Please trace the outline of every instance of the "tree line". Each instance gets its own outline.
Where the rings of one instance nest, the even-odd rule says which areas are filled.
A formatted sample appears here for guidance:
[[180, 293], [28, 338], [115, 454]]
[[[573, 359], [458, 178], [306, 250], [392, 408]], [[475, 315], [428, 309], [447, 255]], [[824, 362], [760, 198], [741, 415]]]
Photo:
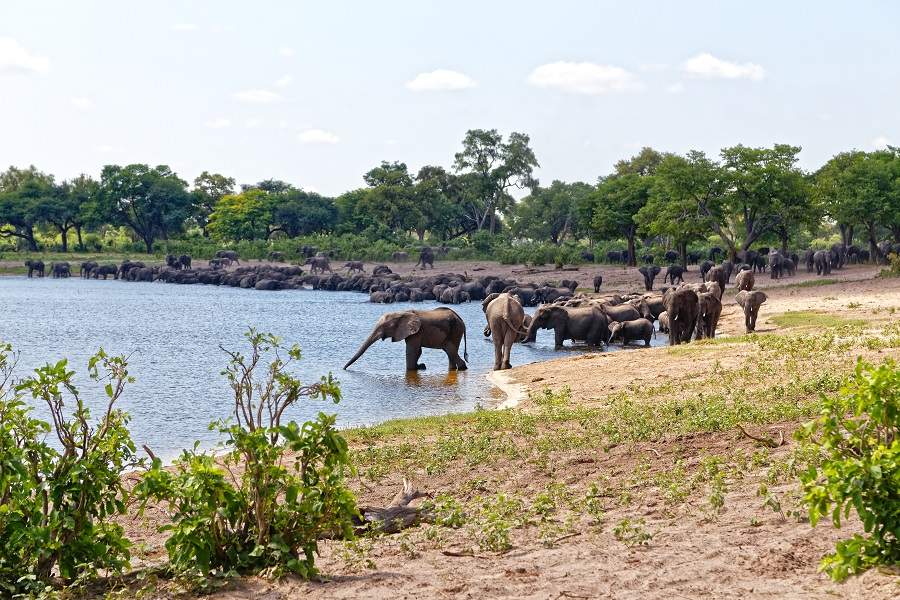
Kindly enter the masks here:
[[[97, 180], [86, 174], [61, 183], [39, 169], [11, 167], [0, 174], [0, 237], [16, 239], [19, 249], [39, 250], [39, 239], [54, 238], [63, 252], [68, 251], [72, 235], [79, 249], [85, 249], [83, 232], [123, 226], [150, 254], [157, 242], [192, 237], [209, 238], [220, 244], [292, 238], [314, 234], [357, 234], [373, 240], [448, 242], [488, 237], [512, 245], [527, 242], [556, 245], [622, 239], [629, 263], [635, 265], [637, 243], [675, 249], [686, 262], [688, 246], [715, 237], [732, 258], [756, 244], [778, 245], [783, 249], [824, 231], [838, 231], [843, 245], [866, 244], [873, 259], [882, 259], [877, 242], [886, 237], [900, 243], [900, 149], [892, 147], [872, 152], [842, 152], [811, 173], [798, 167], [799, 147], [782, 144], [759, 148], [738, 145], [722, 149], [716, 158], [695, 150], [682, 155], [645, 148], [592, 183], [555, 181], [543, 187], [533, 174], [539, 165], [527, 135], [514, 132], [505, 137], [495, 130], [468, 130], [450, 168], [429, 164], [412, 173], [406, 163], [385, 161], [363, 175], [365, 186], [331, 198], [273, 179], [237, 186], [234, 178], [205, 171], [190, 184], [166, 165], [106, 165]], [[516, 189], [527, 193], [516, 201]]]

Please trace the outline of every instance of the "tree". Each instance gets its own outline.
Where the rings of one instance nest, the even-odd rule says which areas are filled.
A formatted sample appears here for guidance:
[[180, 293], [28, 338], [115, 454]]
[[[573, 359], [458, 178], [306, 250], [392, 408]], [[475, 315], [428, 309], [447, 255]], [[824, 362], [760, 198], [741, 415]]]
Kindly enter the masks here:
[[358, 208], [369, 192], [365, 187], [343, 193], [334, 200], [337, 211], [337, 221], [336, 232], [340, 234], [361, 234], [365, 231], [377, 229], [377, 224], [372, 216], [362, 211]]
[[270, 223], [272, 222], [271, 203], [267, 193], [259, 189], [251, 189], [238, 194], [226, 195], [219, 200], [210, 216], [208, 227], [213, 238], [222, 241], [259, 240], [267, 239], [270, 233]]
[[103, 224], [104, 217], [100, 198], [100, 188], [99, 183], [88, 175], [82, 174], [72, 180], [68, 185], [68, 189], [73, 205], [78, 208], [72, 219], [72, 223], [75, 229], [78, 248], [83, 251], [84, 247], [82, 232], [85, 227], [98, 227]]
[[187, 183], [176, 175], [168, 166], [162, 165], [152, 168], [145, 164], [133, 164], [125, 166], [109, 165], [103, 168], [101, 179], [101, 190], [105, 211], [113, 223], [127, 226], [145, 243], [147, 253], [152, 253], [154, 241], [159, 238], [168, 239], [169, 235], [181, 229], [185, 221], [190, 215], [191, 197], [187, 190]]
[[795, 167], [800, 147], [779, 144], [771, 148], [751, 148], [740, 145], [723, 149], [721, 153], [723, 161], [720, 167], [720, 175], [724, 184], [724, 193], [702, 201], [698, 206], [700, 214], [708, 218], [710, 225], [728, 247], [730, 257], [734, 259], [739, 251], [744, 251], [766, 234], [771, 233], [777, 224], [792, 213], [788, 207], [796, 198], [795, 194], [797, 177], [801, 172]]
[[380, 166], [369, 171], [363, 178], [370, 187], [357, 205], [357, 209], [366, 213], [392, 230], [405, 232], [416, 228], [423, 221], [423, 214], [415, 199], [412, 179], [405, 163], [383, 161]]
[[268, 232], [269, 237], [277, 231], [281, 231], [290, 237], [315, 233], [323, 233], [331, 231], [336, 225], [338, 212], [333, 200], [314, 193], [309, 193], [299, 189], [293, 189], [284, 192], [269, 194], [270, 209], [272, 222]]
[[0, 227], [0, 237], [15, 237], [21, 239], [27, 246], [29, 250], [36, 251], [38, 247], [34, 228], [43, 221], [45, 216], [43, 209], [49, 197], [56, 193], [53, 176], [38, 171], [33, 165], [26, 169], [11, 167], [0, 175]]
[[900, 149], [889, 148], [885, 150], [858, 154], [853, 157], [842, 176], [843, 184], [846, 194], [840, 202], [839, 213], [851, 222], [860, 224], [864, 227], [872, 258], [877, 261], [883, 260], [883, 256], [878, 246], [879, 227], [883, 226], [894, 232], [900, 231]]
[[424, 241], [425, 232], [428, 231], [444, 240], [452, 237], [454, 229], [464, 233], [461, 220], [462, 216], [462, 208], [460, 203], [461, 189], [458, 177], [439, 166], [427, 166], [421, 168], [416, 177], [413, 188], [413, 199], [420, 215], [420, 220], [414, 227], [420, 242]]
[[493, 234], [496, 230], [498, 213], [503, 214], [513, 205], [513, 199], [509, 192], [513, 188], [523, 189], [535, 187], [538, 183], [532, 178], [533, 169], [539, 166], [533, 151], [529, 146], [529, 135], [513, 132], [506, 143], [496, 129], [489, 130], [475, 129], [467, 132], [463, 141], [463, 150], [455, 154], [454, 169], [463, 175], [462, 182], [465, 186], [464, 198], [465, 212], [469, 231], [487, 229]]
[[214, 209], [216, 204], [222, 197], [234, 193], [235, 179], [219, 174], [204, 171], [194, 179], [194, 187], [192, 191], [194, 202], [194, 210], [195, 218], [205, 237], [209, 236], [207, 229], [209, 218]]
[[584, 230], [579, 218], [578, 208], [594, 190], [593, 186], [580, 182], [569, 184], [556, 180], [547, 188], [538, 186], [527, 196], [518, 202], [513, 211], [514, 218], [511, 228], [514, 235], [542, 242], [547, 240], [558, 245], [568, 237], [575, 237]]
[[687, 267], [687, 245], [695, 240], [703, 238], [708, 232], [710, 226], [706, 217], [699, 213], [698, 205], [715, 202], [715, 198], [723, 193], [723, 184], [719, 175], [718, 166], [699, 151], [691, 151], [684, 157], [673, 155], [666, 156], [657, 167], [649, 199], [634, 217], [639, 226], [640, 230], [650, 235], [667, 236], [673, 241], [680, 255], [682, 266]]

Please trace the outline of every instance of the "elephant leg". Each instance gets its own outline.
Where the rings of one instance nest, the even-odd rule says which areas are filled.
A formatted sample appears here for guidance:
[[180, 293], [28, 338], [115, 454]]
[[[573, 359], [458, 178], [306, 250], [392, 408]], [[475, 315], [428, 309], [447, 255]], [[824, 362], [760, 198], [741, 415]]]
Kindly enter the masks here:
[[421, 357], [422, 351], [421, 345], [416, 341], [412, 341], [407, 340], [406, 345], [406, 367], [407, 371], [412, 371], [425, 369], [425, 365], [418, 363], [419, 358]]
[[503, 360], [502, 369], [511, 369], [511, 349], [517, 338], [517, 334], [510, 329], [506, 334], [503, 345]]
[[[504, 336], [500, 335], [499, 333], [493, 336], [494, 348], [494, 370], [500, 370], [503, 368], [504, 358]], [[452, 359], [451, 360], [451, 368], [453, 368]]]
[[[444, 344], [443, 349], [448, 356], [449, 366], [449, 370], [467, 370], [467, 366], [465, 362], [458, 354], [458, 347], [459, 343], [458, 339], [455, 343], [451, 340], [449, 340]], [[496, 352], [496, 346], [495, 348], [495, 354]]]
[[565, 334], [564, 330], [560, 327], [554, 329], [555, 341], [555, 350], [562, 349], [565, 338]]

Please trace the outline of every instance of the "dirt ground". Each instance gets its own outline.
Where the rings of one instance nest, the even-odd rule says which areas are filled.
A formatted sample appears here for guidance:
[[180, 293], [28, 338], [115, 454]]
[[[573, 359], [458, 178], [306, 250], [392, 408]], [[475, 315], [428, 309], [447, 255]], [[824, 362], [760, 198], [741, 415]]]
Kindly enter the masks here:
[[[839, 531], [826, 522], [814, 527], [786, 507], [775, 512], [758, 497], [760, 486], [777, 466], [788, 464], [795, 445], [789, 437], [800, 421], [774, 422], [756, 428], [763, 435], [786, 432], [786, 444], [766, 452], [769, 467], [744, 465], [724, 492], [721, 512], [711, 517], [704, 491], [670, 505], [661, 481], [676, 468], [699, 474], [709, 456], [757, 456], [761, 446], [736, 430], [681, 432], [652, 436], [642, 442], [610, 443], [603, 448], [567, 447], [561, 430], [558, 445], [545, 450], [551, 461], [490, 459], [481, 462], [454, 458], [435, 472], [414, 461], [394, 460], [380, 476], [366, 475], [365, 469], [378, 463], [361, 459], [360, 475], [351, 484], [363, 504], [386, 505], [408, 477], [427, 493], [449, 493], [474, 508], [484, 495], [499, 493], [532, 501], [541, 490], [568, 489], [563, 494], [583, 494], [588, 482], [607, 481], [611, 492], [602, 495], [602, 523], [576, 510], [560, 509], [551, 520], [513, 528], [508, 551], [486, 551], [475, 543], [473, 529], [420, 525], [397, 535], [362, 540], [352, 545], [338, 541], [323, 541], [318, 565], [322, 574], [320, 581], [245, 579], [232, 582], [212, 595], [216, 598], [459, 598], [851, 598], [898, 598], [900, 583], [897, 571], [873, 570], [838, 585], [816, 569], [822, 556], [833, 549], [835, 541], [861, 529], [852, 519]], [[574, 407], [597, 407], [601, 415], [616, 393], [655, 389], [656, 398], [697, 394], [690, 385], [714, 372], [741, 374], [750, 344], [737, 338], [720, 343], [608, 353], [570, 353], [555, 360], [515, 367], [505, 379], [532, 394], [569, 388]], [[761, 276], [757, 285], [770, 296], [760, 313], [758, 337], [819, 329], [814, 325], [779, 325], [778, 315], [799, 311], [856, 323], [875, 332], [900, 320], [900, 279], [876, 279], [874, 267], [854, 266], [833, 274], [825, 285], [803, 284], [816, 277], [805, 274], [775, 282]], [[132, 516], [123, 521], [137, 548], [137, 567], [158, 564], [165, 558], [164, 537], [154, 529], [166, 516], [158, 506], [141, 519]], [[423, 435], [399, 425], [374, 441], [348, 433], [354, 452], [383, 451], [389, 445], [425, 446], [457, 434], [449, 420]], [[605, 291], [635, 291], [641, 279], [633, 269], [594, 267], [529, 275], [536, 280], [572, 277], [585, 281], [602, 271]], [[743, 335], [743, 317], [728, 300], [735, 292], [728, 288], [718, 336]], [[857, 347], [836, 358], [851, 367], [855, 356], [900, 358], [900, 347]], [[453, 272], [486, 273], [523, 277], [518, 268], [471, 262], [453, 265]], [[640, 520], [640, 529], [652, 536], [647, 543], [625, 544], [615, 523]], [[171, 597], [179, 588], [171, 582], [143, 590], [143, 597]], [[771, 481], [771, 491], [788, 499], [797, 482]], [[533, 395], [513, 411], [539, 411]], [[562, 426], [578, 428], [577, 421]]]

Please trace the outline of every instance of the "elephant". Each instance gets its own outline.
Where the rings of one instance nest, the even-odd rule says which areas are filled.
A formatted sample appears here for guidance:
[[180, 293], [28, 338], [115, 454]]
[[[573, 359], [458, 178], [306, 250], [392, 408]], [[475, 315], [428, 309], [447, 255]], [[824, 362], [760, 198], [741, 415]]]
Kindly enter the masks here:
[[[363, 355], [374, 342], [390, 338], [394, 342], [404, 340], [406, 344], [406, 371], [425, 369], [425, 365], [418, 362], [423, 348], [443, 349], [448, 357], [450, 370], [466, 370], [468, 357], [465, 322], [452, 309], [442, 307], [425, 311], [411, 310], [385, 313], [377, 322], [372, 332], [355, 354], [343, 367], [346, 370]], [[460, 340], [465, 342], [463, 358], [458, 354]]]
[[118, 278], [123, 280], [128, 279], [128, 275], [131, 270], [145, 267], [144, 263], [139, 261], [131, 261], [127, 259], [121, 263], [118, 272]]
[[821, 250], [814, 252], [814, 264], [817, 275], [828, 275], [831, 271], [831, 264], [828, 252]]
[[268, 258], [269, 262], [284, 262], [285, 256], [283, 252], [273, 251], [268, 254]]
[[[847, 249], [843, 244], [835, 243], [831, 247], [829, 252], [831, 256], [831, 265], [832, 269], [842, 269], [846, 262], [846, 255]], [[882, 254], [886, 254], [883, 251]]]
[[755, 284], [755, 277], [752, 270], [742, 270], [737, 275], [735, 280], [738, 291], [751, 291]]
[[709, 249], [709, 260], [715, 262], [719, 256], [723, 255], [723, 248], [715, 246]]
[[[376, 290], [370, 293], [369, 301], [372, 303], [381, 303], [385, 304], [394, 302], [394, 298], [392, 294], [384, 291]], [[317, 286], [313, 288], [317, 290]]]
[[646, 291], [652, 291], [654, 280], [661, 270], [659, 266], [654, 265], [650, 266], [642, 266], [637, 270], [643, 275], [645, 288]]
[[181, 264], [177, 256], [173, 254], [167, 254], [165, 257], [166, 266], [175, 269], [181, 269]]
[[99, 265], [91, 271], [91, 276], [95, 279], [103, 278], [105, 281], [109, 275], [112, 275], [114, 279], [118, 279], [118, 269], [116, 265], [112, 264], [102, 264], [104, 265]]
[[680, 282], [684, 281], [683, 275], [686, 270], [682, 267], [678, 265], [670, 265], [667, 269], [667, 271], [663, 281], [669, 280], [672, 285], [675, 285], [676, 279]]
[[578, 287], [578, 282], [575, 280], [570, 280], [564, 279], [560, 281], [560, 287], [567, 288], [573, 293], [575, 292]]
[[770, 279], [778, 279], [782, 276], [785, 264], [785, 258], [779, 251], [771, 251], [768, 256], [768, 261], [770, 269]]
[[595, 256], [593, 252], [587, 250], [583, 250], [580, 254], [581, 259], [586, 262], [591, 263], [595, 262]]
[[67, 278], [71, 276], [71, 268], [68, 262], [62, 261], [64, 262], [52, 262], [50, 265], [50, 270], [52, 278]]
[[646, 254], [641, 257], [642, 262], [648, 265], [652, 265], [653, 264], [655, 259], [654, 255], [650, 254]]
[[441, 303], [450, 304], [461, 304], [470, 300], [470, 294], [463, 289], [462, 286], [456, 286], [454, 287], [449, 287], [442, 291], [438, 299]]
[[555, 305], [544, 305], [537, 310], [527, 331], [526, 342], [535, 342], [537, 329], [555, 329], [555, 349], [562, 349], [564, 340], [583, 341], [593, 346], [600, 346], [609, 339], [609, 331], [607, 318], [603, 311], [597, 306], [578, 307], [574, 308]]
[[757, 318], [760, 306], [767, 300], [766, 294], [760, 291], [741, 291], [735, 297], [735, 302], [742, 307], [745, 315], [745, 325], [746, 333], [754, 332]]
[[518, 297], [523, 306], [536, 306], [540, 301], [536, 289], [531, 287], [526, 287], [510, 286], [503, 289], [502, 291], [514, 295]]
[[706, 281], [707, 273], [716, 265], [712, 261], [706, 260], [700, 264], [699, 271], [701, 281]]
[[693, 251], [687, 253], [687, 262], [690, 264], [698, 264], [699, 260], [703, 255], [701, 252]]
[[397, 252], [392, 253], [392, 260], [395, 262], [405, 262], [408, 258], [408, 252], [397, 251]]
[[718, 294], [720, 300], [721, 298], [727, 283], [726, 273], [722, 266], [715, 266], [708, 271], [705, 280], [709, 282], [714, 282], [718, 284], [719, 289]]
[[814, 261], [815, 251], [811, 249], [807, 249], [804, 254], [804, 260], [806, 268], [806, 273], [811, 273], [814, 269]]
[[373, 276], [377, 277], [387, 275], [389, 275], [393, 273], [389, 267], [385, 265], [377, 265], [373, 270]]
[[228, 260], [237, 264], [240, 264], [240, 262], [237, 251], [220, 250], [215, 253], [215, 258], [224, 258]]
[[27, 275], [28, 278], [32, 278], [34, 273], [37, 273], [38, 277], [40, 278], [44, 277], [45, 270], [45, 266], [42, 260], [38, 260], [28, 259], [24, 263], [28, 270]]
[[711, 338], [715, 338], [715, 332], [722, 310], [722, 306], [720, 298], [715, 292], [698, 293], [699, 311], [695, 329], [695, 339]]
[[642, 317], [651, 321], [652, 322], [658, 319], [660, 314], [665, 311], [665, 308], [662, 296], [655, 296], [651, 297], [643, 297], [637, 307]]
[[304, 245], [299, 248], [299, 253], [305, 258], [310, 258], [316, 256], [318, 252], [318, 248], [313, 246]]
[[546, 286], [539, 288], [535, 291], [535, 296], [538, 301], [542, 303], [551, 303], [561, 298], [569, 298], [572, 296], [572, 292], [567, 288], [557, 288]]
[[599, 291], [603, 281], [603, 276], [599, 274], [593, 277], [593, 285], [594, 293], [599, 293]]
[[794, 260], [790, 258], [784, 258], [782, 264], [782, 274], [786, 273], [789, 276], [794, 276], [796, 273], [796, 264]]
[[664, 311], [658, 315], [659, 331], [662, 333], [669, 333], [669, 325], [668, 312]]
[[669, 264], [673, 264], [677, 261], [679, 256], [677, 252], [673, 250], [669, 250], [665, 252], [664, 257], [665, 261]]
[[348, 270], [348, 274], [354, 272], [365, 273], [364, 265], [362, 261], [349, 261], [343, 266]]
[[489, 331], [493, 335], [494, 353], [494, 365], [493, 370], [501, 370], [511, 368], [510, 358], [512, 346], [523, 334], [527, 336], [527, 330], [523, 330], [525, 313], [523, 307], [515, 297], [507, 293], [492, 294], [483, 300], [482, 307], [485, 314]]
[[629, 341], [644, 340], [646, 348], [650, 346], [650, 341], [655, 332], [655, 330], [652, 322], [644, 318], [622, 322], [614, 322], [609, 325], [610, 336], [608, 342], [611, 343], [620, 339], [625, 346]]
[[638, 319], [642, 316], [636, 307], [631, 304], [626, 303], [618, 305], [602, 304], [601, 309], [611, 324], [614, 321], [623, 322]]
[[727, 261], [723, 261], [720, 266], [724, 270], [725, 274], [725, 282], [726, 284], [730, 282], [730, 279], [733, 273], [735, 273], [736, 267], [734, 263], [729, 260]]
[[319, 272], [324, 273], [325, 271], [332, 272], [328, 258], [323, 256], [315, 256], [307, 259], [304, 263], [310, 265], [310, 272], [313, 273]]
[[191, 269], [192, 265], [192, 256], [185, 254], [179, 255], [180, 268], [186, 270]]
[[227, 266], [224, 261], [224, 259], [218, 258], [213, 258], [208, 261], [208, 266], [213, 269], [221, 269]]
[[664, 295], [664, 302], [669, 322], [670, 333], [669, 338], [669, 344], [674, 345], [689, 342], [694, 332], [699, 312], [699, 301], [697, 293], [688, 287], [668, 289]]
[[94, 261], [85, 261], [80, 263], [79, 276], [83, 278], [89, 278], [93, 270], [97, 268], [98, 263]]
[[420, 253], [419, 258], [415, 266], [418, 267], [420, 264], [424, 270], [428, 264], [433, 270], [434, 266], [434, 251], [428, 246], [426, 246], [421, 249]]

